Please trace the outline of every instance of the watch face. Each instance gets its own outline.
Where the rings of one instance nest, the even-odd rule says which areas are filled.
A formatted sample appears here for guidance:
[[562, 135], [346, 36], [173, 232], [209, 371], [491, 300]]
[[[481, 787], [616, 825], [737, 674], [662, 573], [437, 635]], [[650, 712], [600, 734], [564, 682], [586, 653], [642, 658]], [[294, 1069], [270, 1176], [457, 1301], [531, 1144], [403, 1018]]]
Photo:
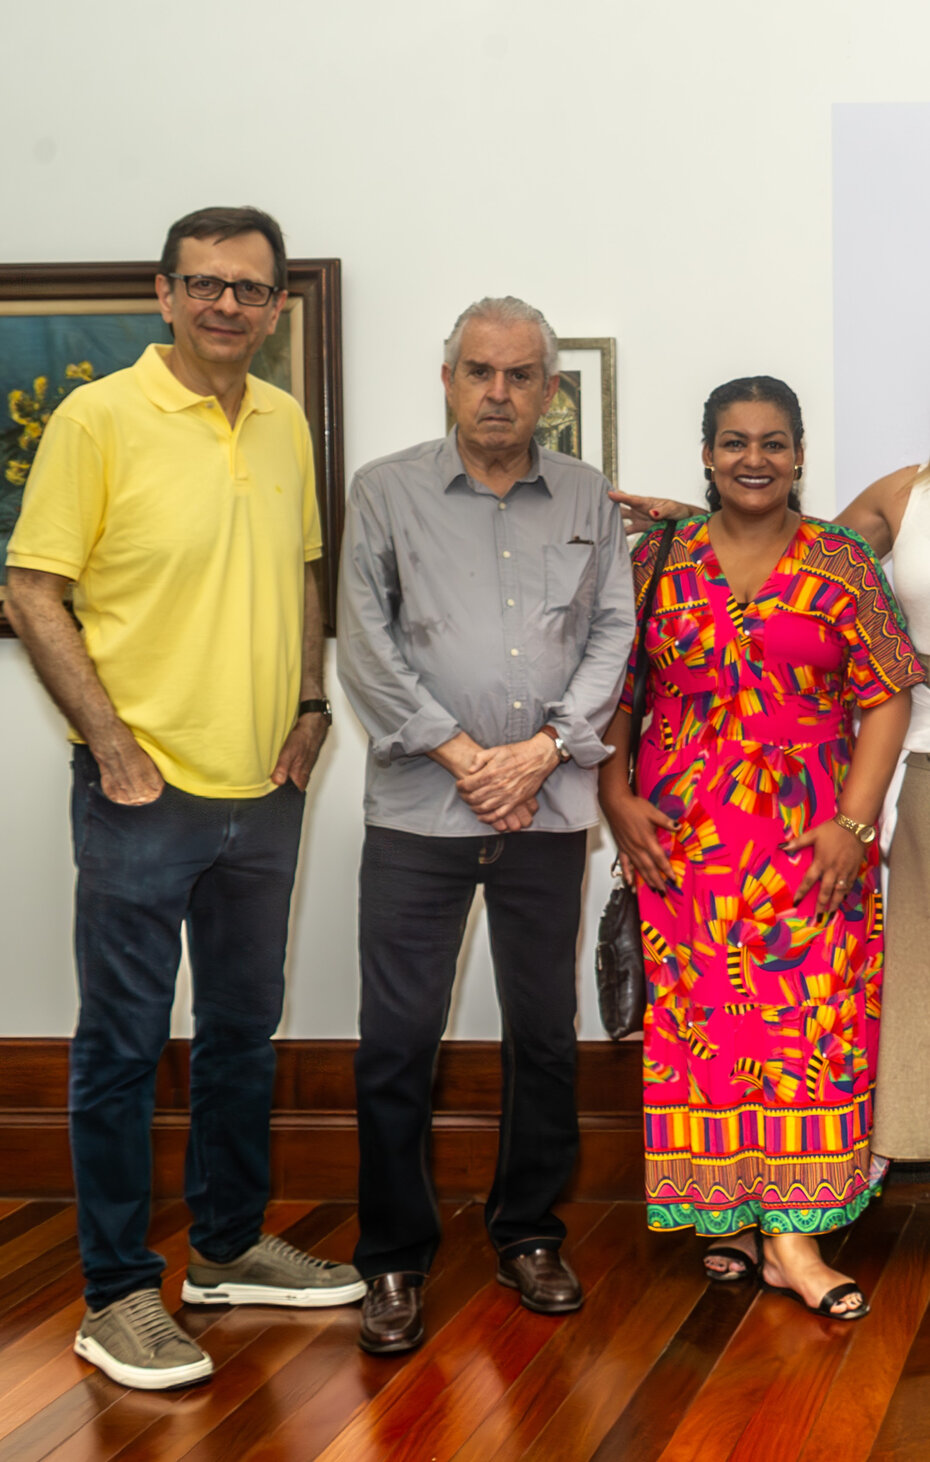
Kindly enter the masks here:
[[873, 825], [863, 829], [860, 835], [860, 839], [864, 845], [872, 844], [876, 836], [876, 829]]

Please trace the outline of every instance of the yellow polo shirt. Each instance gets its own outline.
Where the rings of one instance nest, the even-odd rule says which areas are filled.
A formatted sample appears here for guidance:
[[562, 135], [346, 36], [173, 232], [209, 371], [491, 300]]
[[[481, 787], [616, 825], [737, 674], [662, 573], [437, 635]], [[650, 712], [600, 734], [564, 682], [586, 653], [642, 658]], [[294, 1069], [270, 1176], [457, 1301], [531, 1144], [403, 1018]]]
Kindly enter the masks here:
[[296, 715], [301, 673], [304, 563], [322, 554], [311, 438], [300, 406], [288, 394], [249, 375], [236, 425], [231, 427], [216, 398], [199, 396], [182, 385], [163, 362], [167, 347], [151, 345], [135, 365], [75, 390], [50, 418], [30, 473], [21, 513], [10, 543], [7, 564], [66, 576], [75, 582], [74, 603], [90, 657], [117, 711], [169, 784], [205, 797], [258, 797], [271, 791], [270, 773]]

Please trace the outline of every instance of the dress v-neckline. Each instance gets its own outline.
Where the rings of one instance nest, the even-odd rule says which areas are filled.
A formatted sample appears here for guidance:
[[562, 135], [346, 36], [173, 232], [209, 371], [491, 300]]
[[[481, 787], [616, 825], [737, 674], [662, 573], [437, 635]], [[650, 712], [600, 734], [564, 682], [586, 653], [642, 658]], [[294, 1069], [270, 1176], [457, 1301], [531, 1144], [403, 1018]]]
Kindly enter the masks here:
[[739, 608], [741, 613], [753, 605], [758, 605], [770, 583], [777, 575], [785, 559], [792, 555], [804, 525], [804, 519], [802, 515], [794, 532], [764, 580], [747, 599], [738, 602], [727, 577], [723, 570], [711, 539], [708, 517], [702, 526], [708, 552], [707, 556], [710, 561], [705, 567], [712, 569], [711, 576], [726, 586], [728, 596]]

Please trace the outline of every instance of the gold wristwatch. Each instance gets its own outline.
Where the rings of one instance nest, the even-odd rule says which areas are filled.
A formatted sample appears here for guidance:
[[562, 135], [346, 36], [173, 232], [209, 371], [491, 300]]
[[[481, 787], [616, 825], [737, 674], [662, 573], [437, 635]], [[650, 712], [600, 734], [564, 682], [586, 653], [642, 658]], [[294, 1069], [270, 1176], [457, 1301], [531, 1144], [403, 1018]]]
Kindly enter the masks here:
[[851, 832], [865, 845], [871, 844], [875, 839], [877, 830], [874, 825], [860, 823], [840, 812], [836, 812], [833, 820], [840, 826]]

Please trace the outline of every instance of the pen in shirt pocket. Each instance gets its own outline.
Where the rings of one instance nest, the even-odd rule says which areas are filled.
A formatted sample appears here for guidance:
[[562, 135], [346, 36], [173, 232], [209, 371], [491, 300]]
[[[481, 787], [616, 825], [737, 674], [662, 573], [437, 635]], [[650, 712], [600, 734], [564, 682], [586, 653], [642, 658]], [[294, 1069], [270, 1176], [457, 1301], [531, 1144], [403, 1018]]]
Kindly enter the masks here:
[[589, 546], [593, 546], [594, 540], [584, 539], [575, 534], [568, 542], [571, 545], [575, 544]]

